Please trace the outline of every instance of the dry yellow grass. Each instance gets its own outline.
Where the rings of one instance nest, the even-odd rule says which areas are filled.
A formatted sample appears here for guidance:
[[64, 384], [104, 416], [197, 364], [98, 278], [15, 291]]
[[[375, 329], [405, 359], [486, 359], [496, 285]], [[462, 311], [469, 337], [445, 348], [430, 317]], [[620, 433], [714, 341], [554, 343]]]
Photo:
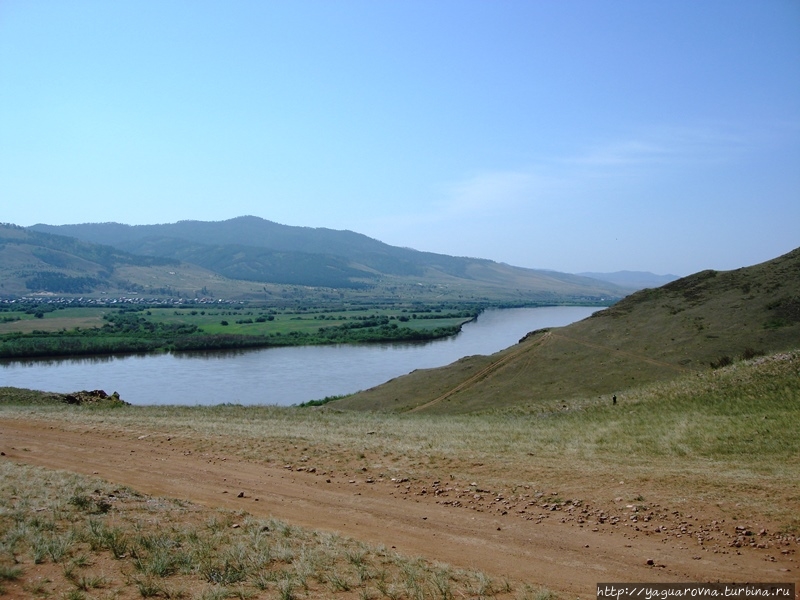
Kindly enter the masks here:
[[94, 598], [264, 598], [480, 598], [549, 598], [547, 590], [501, 580], [496, 582], [480, 571], [464, 571], [418, 558], [406, 557], [384, 547], [375, 547], [335, 534], [306, 530], [275, 519], [257, 519], [241, 511], [212, 510], [185, 502], [145, 496], [125, 488], [115, 488], [102, 480], [4, 462], [0, 464], [0, 595], [78, 599]]

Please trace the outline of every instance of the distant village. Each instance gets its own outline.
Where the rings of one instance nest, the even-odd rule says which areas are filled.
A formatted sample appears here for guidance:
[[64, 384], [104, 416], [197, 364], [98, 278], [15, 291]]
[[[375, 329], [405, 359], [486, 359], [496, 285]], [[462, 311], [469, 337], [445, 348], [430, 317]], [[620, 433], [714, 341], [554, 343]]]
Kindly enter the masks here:
[[199, 305], [244, 305], [245, 301], [203, 298], [182, 298], [130, 297], [123, 296], [117, 297], [101, 297], [97, 298], [91, 297], [65, 297], [45, 296], [37, 294], [23, 297], [0, 299], [0, 304], [7, 305], [32, 303], [65, 306], [97, 306], [130, 305], [164, 305], [173, 306], [184, 305], [188, 306]]

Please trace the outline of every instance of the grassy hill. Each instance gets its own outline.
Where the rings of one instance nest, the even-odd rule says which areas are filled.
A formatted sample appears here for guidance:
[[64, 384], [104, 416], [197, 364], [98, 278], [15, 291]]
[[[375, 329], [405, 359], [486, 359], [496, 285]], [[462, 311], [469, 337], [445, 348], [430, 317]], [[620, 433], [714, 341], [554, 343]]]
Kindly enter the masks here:
[[551, 410], [555, 408], [569, 409], [592, 399], [610, 402], [612, 394], [621, 397], [642, 385], [727, 365], [739, 359], [800, 347], [800, 248], [763, 264], [726, 272], [704, 271], [654, 289], [642, 290], [583, 321], [564, 327], [530, 333], [516, 345], [494, 355], [468, 357], [441, 369], [420, 370], [337, 402], [336, 406], [347, 409], [394, 411], [461, 412], [483, 411], [512, 406]]
[[358, 233], [321, 228], [289, 227], [254, 217], [241, 217], [221, 222], [183, 221], [175, 224], [131, 226], [114, 223], [100, 223], [58, 226], [36, 225], [29, 229], [39, 232], [67, 235], [92, 243], [113, 244], [115, 248], [138, 255], [168, 258], [196, 265], [227, 279], [274, 284], [360, 290], [381, 299], [391, 298], [506, 303], [610, 303], [624, 296], [628, 291], [608, 282], [559, 272], [519, 268], [484, 259], [456, 257], [391, 246]]
[[11, 297], [35, 294], [65, 296], [146, 295], [164, 297], [194, 297], [200, 293], [241, 295], [263, 293], [263, 287], [250, 282], [232, 282], [207, 269], [167, 257], [136, 255], [111, 246], [85, 242], [72, 237], [39, 232], [8, 224], [0, 224], [0, 297]]
[[610, 273], [588, 272], [577, 273], [579, 275], [613, 283], [623, 288], [635, 291], [646, 288], [660, 287], [680, 278], [679, 276], [670, 274], [664, 275], [657, 275], [649, 272], [635, 271], [619, 271]]

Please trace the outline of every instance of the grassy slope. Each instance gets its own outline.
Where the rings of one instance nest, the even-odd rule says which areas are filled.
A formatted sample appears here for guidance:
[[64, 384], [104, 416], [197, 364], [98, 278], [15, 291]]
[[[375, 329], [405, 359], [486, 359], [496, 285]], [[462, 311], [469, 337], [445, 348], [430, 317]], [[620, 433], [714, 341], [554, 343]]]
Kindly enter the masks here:
[[530, 335], [522, 342], [490, 357], [470, 357], [440, 369], [418, 371], [337, 402], [339, 408], [367, 410], [426, 410], [436, 412], [470, 412], [514, 405], [562, 403], [572, 399], [616, 395], [639, 384], [670, 379], [682, 373], [707, 368], [722, 357], [737, 358], [752, 352], [771, 352], [800, 347], [800, 249], [766, 263], [729, 272], [705, 271], [658, 288], [635, 293], [614, 306], [576, 324]]
[[[566, 411], [561, 403], [501, 409], [478, 415], [384, 414], [335, 410], [329, 405], [321, 409], [231, 406], [203, 407], [123, 407], [111, 409], [66, 406], [50, 393], [37, 402], [35, 392], [0, 387], [0, 414], [5, 418], [54, 418], [82, 429], [89, 425], [121, 431], [158, 431], [197, 439], [199, 452], [216, 451], [280, 465], [307, 460], [319, 470], [368, 467], [389, 477], [406, 476], [414, 480], [437, 478], [448, 472], [452, 480], [480, 481], [496, 494], [508, 494], [524, 482], [589, 499], [595, 478], [636, 481], [646, 495], [655, 495], [666, 501], [697, 502], [712, 502], [731, 513], [767, 516], [798, 532], [797, 508], [800, 497], [800, 389], [800, 354], [796, 351], [741, 361], [721, 369], [687, 373], [669, 381], [640, 386], [620, 395], [616, 406], [605, 399], [587, 398], [570, 402]], [[605, 500], [617, 493], [604, 488], [598, 492]]]

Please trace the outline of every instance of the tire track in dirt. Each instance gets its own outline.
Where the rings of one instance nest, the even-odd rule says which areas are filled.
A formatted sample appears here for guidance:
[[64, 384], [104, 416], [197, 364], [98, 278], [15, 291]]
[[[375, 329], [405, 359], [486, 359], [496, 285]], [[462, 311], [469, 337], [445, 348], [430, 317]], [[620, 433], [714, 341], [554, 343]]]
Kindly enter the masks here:
[[[303, 527], [336, 532], [373, 544], [395, 548], [402, 554], [446, 562], [456, 567], [480, 569], [492, 577], [533, 583], [586, 598], [592, 597], [598, 581], [678, 581], [737, 580], [744, 572], [778, 580], [761, 557], [755, 555], [729, 556], [705, 554], [702, 562], [697, 561], [692, 550], [650, 537], [633, 539], [622, 533], [605, 532], [554, 522], [536, 522], [437, 504], [433, 497], [402, 497], [398, 485], [301, 472], [193, 451], [191, 443], [162, 434], [143, 435], [139, 432], [122, 435], [100, 429], [71, 431], [54, 421], [0, 419], [0, 447], [8, 460], [98, 476], [147, 494], [189, 500], [206, 506], [242, 510], [257, 516], [275, 517]], [[645, 565], [648, 557], [656, 557], [660, 568]]]

